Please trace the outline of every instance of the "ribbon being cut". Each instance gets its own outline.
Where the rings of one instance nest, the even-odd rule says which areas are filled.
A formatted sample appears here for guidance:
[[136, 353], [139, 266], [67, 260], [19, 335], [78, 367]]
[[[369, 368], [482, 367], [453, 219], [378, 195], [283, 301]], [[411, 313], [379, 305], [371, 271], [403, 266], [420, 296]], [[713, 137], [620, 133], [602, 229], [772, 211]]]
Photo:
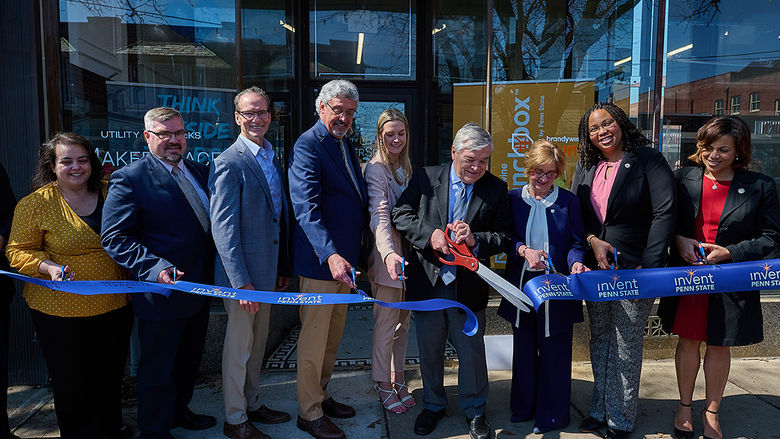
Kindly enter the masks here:
[[477, 332], [478, 326], [476, 317], [470, 309], [460, 303], [446, 299], [432, 299], [420, 301], [398, 302], [385, 302], [374, 299], [359, 290], [357, 294], [322, 294], [288, 293], [268, 291], [252, 291], [194, 283], [185, 281], [178, 281], [173, 285], [139, 281], [56, 281], [40, 279], [0, 270], [0, 274], [54, 290], [83, 295], [130, 293], [148, 293], [168, 296], [172, 290], [213, 297], [285, 305], [321, 305], [325, 304], [374, 303], [387, 307], [416, 311], [431, 311], [455, 307], [464, 311], [466, 315], [463, 331], [466, 335], [472, 336]]
[[523, 290], [533, 303], [536, 310], [545, 300], [571, 300], [604, 301], [689, 295], [694, 294], [722, 293], [780, 288], [780, 259], [771, 259], [718, 265], [700, 265], [681, 267], [593, 271], [571, 275], [567, 277], [559, 274], [547, 274], [535, 277], [527, 282]]

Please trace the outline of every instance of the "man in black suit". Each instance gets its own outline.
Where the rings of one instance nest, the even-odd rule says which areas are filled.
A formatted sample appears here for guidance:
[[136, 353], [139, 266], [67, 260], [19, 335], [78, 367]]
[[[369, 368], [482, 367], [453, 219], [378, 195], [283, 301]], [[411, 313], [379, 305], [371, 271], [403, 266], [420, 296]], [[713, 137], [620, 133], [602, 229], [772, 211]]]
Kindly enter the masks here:
[[[113, 259], [128, 270], [132, 278], [145, 281], [172, 284], [175, 279], [212, 284], [213, 278], [214, 245], [210, 234], [208, 191], [207, 187], [208, 171], [205, 165], [183, 158], [186, 152], [186, 132], [181, 114], [173, 108], [159, 107], [148, 111], [144, 118], [145, 128], [144, 135], [151, 154], [113, 173], [103, 210], [102, 245]], [[173, 291], [168, 298], [148, 293], [132, 295], [133, 308], [138, 319], [141, 353], [137, 376], [138, 390], [138, 425], [142, 438], [171, 439], [170, 428], [181, 427], [194, 430], [208, 429], [216, 424], [215, 417], [195, 414], [188, 407], [191, 398], [204, 344], [209, 314], [207, 297]]]
[[492, 431], [484, 415], [488, 389], [484, 341], [485, 310], [488, 299], [488, 285], [474, 273], [462, 267], [442, 266], [435, 253], [450, 254], [444, 233], [448, 233], [458, 243], [465, 242], [482, 264], [487, 264], [489, 257], [504, 251], [510, 243], [511, 211], [505, 182], [488, 172], [487, 167], [494, 146], [490, 134], [474, 123], [468, 123], [457, 132], [451, 150], [452, 162], [446, 165], [427, 167], [416, 172], [392, 212], [393, 224], [412, 245], [414, 253], [409, 257], [407, 297], [411, 300], [442, 298], [455, 300], [467, 306], [477, 315], [479, 331], [471, 337], [461, 333], [466, 314], [456, 308], [438, 311], [414, 312], [423, 386], [423, 410], [416, 418], [414, 432], [422, 436], [431, 433], [445, 413], [447, 398], [443, 387], [444, 347], [449, 335], [458, 354], [459, 362], [458, 389], [460, 406], [466, 416], [471, 438], [484, 439], [492, 437]]

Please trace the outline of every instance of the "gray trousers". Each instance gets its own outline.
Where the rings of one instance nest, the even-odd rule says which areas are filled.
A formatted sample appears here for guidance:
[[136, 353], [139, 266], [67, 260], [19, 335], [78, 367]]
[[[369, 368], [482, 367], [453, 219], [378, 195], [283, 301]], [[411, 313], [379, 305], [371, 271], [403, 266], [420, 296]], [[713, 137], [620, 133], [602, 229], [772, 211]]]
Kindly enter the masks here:
[[[488, 394], [488, 380], [484, 344], [485, 310], [475, 312], [480, 327], [475, 335], [467, 336], [462, 331], [466, 318], [465, 313], [456, 307], [438, 311], [414, 311], [417, 340], [420, 358], [420, 366], [423, 385], [423, 408], [439, 412], [447, 407], [447, 398], [444, 387], [444, 354], [446, 342], [449, 337], [458, 355], [458, 390], [459, 406], [467, 418], [484, 415], [486, 401]], [[434, 288], [435, 297], [440, 298], [454, 299], [456, 295], [454, 283], [446, 286], [439, 280]]]
[[647, 321], [654, 299], [647, 299], [600, 302], [586, 302], [590, 323], [591, 338], [590, 343], [590, 354], [594, 379], [594, 387], [589, 414], [597, 420], [605, 420], [610, 427], [628, 431], [633, 431], [635, 421], [642, 364], [643, 338]]

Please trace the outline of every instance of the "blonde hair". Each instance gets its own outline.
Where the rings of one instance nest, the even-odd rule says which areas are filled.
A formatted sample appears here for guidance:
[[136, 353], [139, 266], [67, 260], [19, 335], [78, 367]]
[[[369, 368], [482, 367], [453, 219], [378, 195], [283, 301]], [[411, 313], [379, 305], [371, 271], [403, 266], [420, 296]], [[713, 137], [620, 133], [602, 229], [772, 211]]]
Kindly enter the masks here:
[[[403, 185], [410, 180], [412, 172], [412, 167], [410, 162], [409, 153], [410, 137], [408, 120], [401, 110], [390, 108], [381, 113], [377, 121], [376, 142], [376, 146], [375, 157], [378, 156], [382, 164], [394, 178], [399, 185]], [[406, 143], [399, 155], [400, 164], [403, 171], [403, 177], [402, 180], [391, 166], [390, 156], [386, 146], [382, 141], [383, 135], [382, 131], [385, 125], [392, 121], [401, 121], [404, 125], [406, 132]]]
[[537, 169], [551, 163], [555, 164], [559, 176], [563, 175], [566, 162], [566, 156], [556, 144], [547, 140], [539, 139], [533, 143], [525, 155], [525, 169]]

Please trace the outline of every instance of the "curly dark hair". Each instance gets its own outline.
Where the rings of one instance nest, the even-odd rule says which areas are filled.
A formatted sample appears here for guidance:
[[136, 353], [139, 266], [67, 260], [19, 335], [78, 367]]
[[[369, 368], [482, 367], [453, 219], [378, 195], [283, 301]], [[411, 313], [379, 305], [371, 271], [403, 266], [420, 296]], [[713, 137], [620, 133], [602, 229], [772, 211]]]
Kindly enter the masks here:
[[622, 147], [624, 151], [632, 150], [639, 146], [645, 146], [653, 143], [643, 135], [636, 126], [632, 124], [624, 111], [615, 104], [606, 102], [598, 102], [591, 107], [581, 118], [578, 131], [579, 139], [578, 152], [582, 166], [587, 170], [596, 165], [599, 161], [604, 159], [603, 155], [599, 149], [590, 141], [589, 126], [589, 117], [593, 111], [601, 109], [606, 111], [610, 114], [621, 129], [623, 142]]
[[53, 169], [56, 163], [56, 145], [74, 144], [83, 146], [87, 152], [89, 158], [91, 171], [87, 183], [87, 189], [91, 192], [96, 193], [99, 191], [101, 178], [101, 167], [99, 159], [88, 139], [81, 135], [71, 132], [58, 132], [39, 148], [39, 159], [37, 163], [32, 181], [33, 190], [36, 190], [58, 179]]

